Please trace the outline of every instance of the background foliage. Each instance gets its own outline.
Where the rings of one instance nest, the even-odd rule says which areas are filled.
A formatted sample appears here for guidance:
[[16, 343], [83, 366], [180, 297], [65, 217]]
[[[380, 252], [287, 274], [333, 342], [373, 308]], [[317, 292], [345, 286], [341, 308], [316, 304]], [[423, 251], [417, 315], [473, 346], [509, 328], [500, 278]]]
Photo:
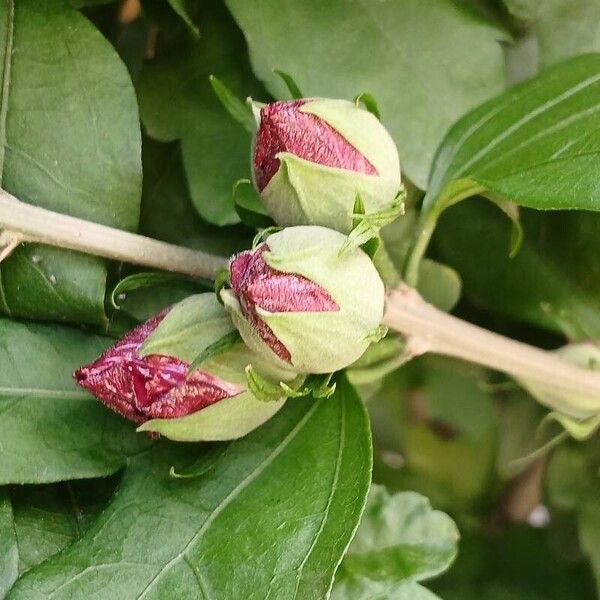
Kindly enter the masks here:
[[[23, 201], [224, 256], [248, 246], [254, 231], [243, 223], [232, 196], [233, 182], [248, 176], [250, 135], [236, 124], [215, 97], [207, 77], [213, 73], [239, 96], [265, 101], [290, 97], [275, 69], [291, 74], [305, 95], [351, 98], [364, 91], [374, 95], [398, 148], [409, 192], [406, 216], [383, 232], [392, 260], [401, 269], [420, 218], [437, 225], [427, 259], [421, 266], [421, 291], [438, 306], [497, 331], [551, 349], [571, 340], [600, 338], [600, 276], [597, 259], [599, 194], [600, 57], [580, 54], [600, 51], [600, 14], [596, 0], [255, 0], [123, 0], [6, 0], [0, 4], [0, 183]], [[479, 368], [436, 357], [421, 357], [381, 379], [358, 369], [340, 377], [332, 399], [292, 401], [270, 422], [243, 440], [226, 444], [179, 445], [148, 439], [76, 389], [70, 376], [74, 368], [96, 356], [117, 335], [165, 305], [197, 291], [199, 283], [169, 279], [151, 288], [119, 289], [117, 309], [108, 301], [116, 284], [134, 269], [68, 251], [26, 244], [0, 264], [0, 596], [14, 599], [244, 597], [357, 599], [564, 600], [597, 598], [600, 591], [600, 448], [597, 435], [584, 443], [567, 442], [550, 453], [531, 454], [548, 439], [539, 427], [545, 411], [514, 384]], [[510, 259], [511, 223], [485, 196], [516, 219], [518, 203], [523, 239], [519, 252]]]

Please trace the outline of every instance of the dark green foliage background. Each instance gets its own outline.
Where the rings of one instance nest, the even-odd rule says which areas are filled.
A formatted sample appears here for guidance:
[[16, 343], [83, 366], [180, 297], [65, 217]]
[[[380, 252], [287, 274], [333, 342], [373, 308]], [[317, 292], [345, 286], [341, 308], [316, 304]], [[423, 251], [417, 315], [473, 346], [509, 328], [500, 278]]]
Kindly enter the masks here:
[[[304, 95], [351, 98], [362, 92], [373, 94], [399, 150], [408, 195], [406, 216], [382, 232], [391, 258], [401, 271], [417, 227], [428, 219], [437, 226], [420, 272], [420, 291], [432, 302], [469, 320], [542, 347], [555, 348], [569, 340], [600, 339], [600, 275], [597, 257], [600, 223], [600, 54], [600, 11], [596, 0], [143, 0], [136, 13], [136, 3], [101, 0], [1, 0], [0, 7], [0, 184], [23, 201], [225, 257], [248, 246], [255, 231], [241, 222], [232, 197], [232, 184], [250, 174], [250, 135], [221, 107], [207, 79], [213, 73], [238, 96], [264, 101], [290, 97], [275, 69], [292, 75]], [[600, 591], [600, 449], [597, 435], [584, 443], [567, 442], [540, 461], [520, 461], [542, 444], [537, 431], [545, 411], [516, 385], [480, 368], [436, 357], [422, 357], [384, 377], [367, 380], [364, 371], [339, 375], [337, 392], [330, 400], [291, 400], [274, 419], [244, 439], [226, 444], [176, 444], [149, 439], [76, 388], [70, 374], [135, 323], [198, 290], [200, 284], [179, 278], [125, 291], [117, 310], [108, 299], [118, 282], [139, 269], [53, 248], [26, 244], [0, 264], [0, 599], [243, 598], [451, 600], [593, 600]], [[518, 205], [524, 237], [519, 253], [509, 259], [511, 224], [489, 199], [514, 216]], [[550, 520], [537, 529], [527, 517], [542, 504]]]

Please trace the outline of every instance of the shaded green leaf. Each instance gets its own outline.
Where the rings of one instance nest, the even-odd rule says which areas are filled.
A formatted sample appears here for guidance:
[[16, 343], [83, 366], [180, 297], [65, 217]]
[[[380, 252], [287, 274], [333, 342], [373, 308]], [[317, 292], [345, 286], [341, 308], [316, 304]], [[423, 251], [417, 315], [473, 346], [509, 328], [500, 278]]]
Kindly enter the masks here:
[[14, 518], [14, 530], [18, 544], [18, 569], [21, 573], [42, 562], [71, 544], [80, 537], [102, 510], [114, 491], [115, 483], [112, 478], [69, 482], [39, 486], [19, 486], [10, 489], [10, 497], [12, 502]]
[[508, 258], [506, 250], [510, 235], [509, 224], [497, 210], [478, 199], [473, 199], [451, 209], [444, 214], [434, 237], [434, 246], [438, 257], [458, 271], [462, 276], [465, 294], [473, 304], [494, 314], [564, 333], [573, 340], [600, 338], [600, 279], [594, 275], [597, 269], [598, 240], [600, 240], [600, 215], [578, 212], [539, 213], [523, 210], [521, 217], [525, 233], [522, 248], [513, 259]]
[[529, 29], [536, 36], [540, 62], [541, 66], [547, 66], [569, 57], [586, 52], [596, 52], [600, 50], [600, 13], [596, 0], [504, 0], [511, 13], [525, 22]]
[[[447, 129], [459, 116], [478, 103], [503, 89], [504, 65], [498, 40], [507, 38], [504, 33], [448, 0], [423, 3], [418, 0], [394, 0], [386, 2], [359, 0], [347, 3], [324, 3], [314, 0], [299, 3], [292, 0], [267, 0], [257, 3], [249, 3], [243, 0], [227, 0], [227, 4], [243, 31], [249, 44], [254, 70], [276, 98], [288, 97], [285, 85], [272, 70], [279, 69], [292, 74], [303, 93], [309, 96], [351, 99], [366, 89], [378, 100], [383, 122], [390, 130], [398, 146], [403, 170], [418, 185], [424, 189], [434, 152]], [[421, 48], [426, 37], [427, 53]]]
[[142, 121], [148, 134], [161, 141], [181, 140], [183, 161], [193, 204], [199, 213], [208, 221], [220, 225], [231, 224], [239, 221], [232, 199], [231, 192], [234, 182], [250, 175], [250, 136], [226, 111], [213, 92], [209, 80], [211, 74], [219, 78], [238, 97], [264, 98], [264, 91], [256, 82], [245, 59], [246, 52], [244, 40], [219, 0], [210, 0], [197, 5], [195, 22], [202, 22], [202, 34], [199, 40], [173, 50], [162, 57], [146, 63], [137, 86]]
[[360, 401], [346, 382], [341, 381], [335, 396], [327, 400], [291, 402], [267, 424], [244, 439], [225, 445], [223, 454], [214, 454], [214, 466], [198, 478], [174, 479], [168, 475], [171, 465], [179, 472], [204, 453], [204, 446], [161, 444], [149, 453], [132, 460], [115, 498], [83, 538], [58, 555], [28, 572], [13, 588], [10, 599], [73, 598], [73, 594], [103, 598], [167, 598], [206, 597], [237, 598], [270, 595], [275, 598], [313, 599], [326, 597], [338, 563], [354, 531], [363, 509], [370, 478], [370, 438], [365, 413]]
[[[132, 230], [137, 229], [141, 184], [140, 133], [135, 94], [126, 69], [109, 43], [80, 13], [61, 0], [49, 0], [41, 3], [34, 0], [10, 0], [0, 5], [0, 60], [4, 82], [0, 96], [0, 184], [23, 201], [116, 227]], [[104, 261], [66, 251], [29, 246], [17, 249], [0, 267], [0, 310], [8, 315], [100, 324], [105, 322], [103, 307], [106, 272]]]
[[0, 483], [40, 483], [68, 479], [104, 476], [121, 469], [128, 457], [148, 446], [150, 440], [135, 433], [134, 426], [108, 410], [86, 393], [76, 387], [72, 378], [73, 371], [83, 364], [94, 359], [108, 344], [111, 340], [65, 328], [19, 323], [0, 319], [0, 440]]
[[192, 34], [196, 37], [200, 35], [199, 29], [193, 21], [192, 17], [190, 16], [186, 2], [186, 0], [167, 0], [173, 9], [181, 18], [188, 27]]
[[11, 503], [6, 490], [0, 490], [0, 598], [4, 598], [18, 576], [18, 561], [19, 557]]

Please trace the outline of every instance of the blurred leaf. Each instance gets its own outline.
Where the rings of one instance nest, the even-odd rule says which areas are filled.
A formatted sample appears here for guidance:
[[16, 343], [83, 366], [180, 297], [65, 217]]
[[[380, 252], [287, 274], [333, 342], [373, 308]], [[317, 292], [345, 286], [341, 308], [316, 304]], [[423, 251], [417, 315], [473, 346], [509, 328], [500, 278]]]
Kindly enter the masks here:
[[494, 425], [494, 417], [492, 409], [492, 398], [489, 392], [484, 389], [483, 385], [486, 380], [486, 371], [480, 368], [463, 362], [450, 359], [429, 356], [422, 359], [424, 367], [424, 387], [427, 415], [429, 419], [448, 425], [460, 433], [464, 434], [473, 439], [479, 439], [488, 432]]
[[111, 302], [117, 310], [121, 302], [125, 300], [128, 292], [139, 289], [150, 288], [162, 285], [167, 286], [171, 284], [188, 284], [193, 287], [197, 286], [199, 290], [208, 290], [209, 286], [185, 278], [177, 274], [161, 272], [139, 272], [121, 279], [113, 289], [110, 295]]
[[327, 400], [291, 402], [268, 423], [245, 438], [224, 446], [224, 453], [215, 455], [213, 468], [196, 478], [174, 479], [168, 475], [172, 465], [178, 473], [204, 453], [204, 445], [161, 444], [152, 451], [132, 459], [114, 500], [82, 538], [58, 555], [31, 570], [14, 586], [9, 598], [33, 600], [52, 596], [55, 600], [93, 595], [97, 598], [181, 598], [202, 597], [241, 598], [270, 594], [275, 598], [313, 599], [326, 597], [338, 563], [351, 538], [363, 510], [370, 479], [370, 438], [364, 409], [350, 386], [342, 380], [335, 395]]
[[[185, 179], [180, 151], [176, 143], [162, 144], [145, 137], [143, 146], [144, 182], [140, 223], [140, 232], [150, 237], [224, 256], [229, 256], [250, 246], [254, 233], [240, 226], [225, 228], [212, 226], [199, 217], [192, 204]], [[230, 197], [233, 183], [227, 190]]]
[[578, 522], [579, 538], [582, 550], [590, 560], [596, 579], [597, 590], [600, 595], [600, 509], [597, 502], [600, 497], [600, 448], [597, 437], [594, 443], [573, 447], [565, 446], [558, 449], [554, 454], [548, 468], [547, 489], [550, 502], [562, 509], [576, 512]]
[[600, 338], [600, 281], [596, 247], [600, 238], [600, 215], [578, 212], [538, 213], [531, 211], [522, 211], [522, 221], [525, 233], [522, 248], [514, 259], [508, 258], [506, 249], [509, 237], [509, 225], [494, 207], [475, 199], [464, 202], [445, 213], [434, 238], [437, 255], [462, 275], [465, 294], [476, 306], [496, 314], [564, 333], [573, 340]]
[[68, 479], [106, 476], [122, 468], [128, 458], [148, 446], [150, 440], [136, 433], [133, 425], [105, 408], [89, 395], [75, 386], [71, 375], [76, 368], [93, 359], [107, 346], [110, 340], [63, 327], [26, 324], [0, 319], [0, 411], [2, 415], [0, 422], [0, 483], [42, 483]]
[[362, 577], [353, 577], [349, 579], [342, 579], [336, 582], [332, 591], [331, 600], [441, 600], [440, 598], [416, 582], [410, 580], [402, 582], [375, 581]]
[[[454, 380], [455, 386], [449, 385], [445, 391], [442, 386], [444, 369], [439, 372], [439, 384], [432, 385], [433, 395], [428, 392], [427, 381], [433, 361], [420, 358], [413, 361], [391, 376], [387, 377], [382, 388], [374, 394], [367, 404], [371, 418], [375, 443], [380, 460], [376, 465], [374, 480], [394, 490], [414, 490], [430, 498], [436, 507], [459, 512], [468, 511], [486, 496], [495, 464], [495, 423], [491, 418], [491, 397], [481, 399], [480, 390], [468, 387], [477, 385], [477, 378], [463, 374], [467, 381]], [[442, 418], [441, 402], [445, 402], [448, 408], [443, 419], [450, 415], [449, 423], [435, 418], [436, 410]], [[448, 361], [448, 371], [456, 370], [456, 361]], [[488, 406], [482, 408], [476, 407], [477, 398]], [[468, 394], [463, 400], [461, 395], [466, 389]], [[455, 402], [459, 408], [452, 410]], [[391, 455], [392, 465], [387, 461]]]
[[189, 13], [187, 5], [186, 0], [167, 0], [173, 9], [181, 18], [188, 27], [194, 36], [198, 37], [200, 34], [199, 28], [195, 24], [192, 19]]
[[525, 22], [537, 38], [541, 66], [543, 67], [582, 53], [600, 51], [600, 13], [597, 0], [504, 0], [511, 13]]
[[405, 492], [391, 495], [384, 487], [374, 485], [371, 490], [365, 511], [356, 534], [343, 560], [336, 577], [337, 597], [344, 598], [342, 591], [353, 598], [370, 597], [365, 594], [348, 593], [352, 590], [364, 588], [372, 593], [378, 588], [361, 583], [367, 580], [384, 584], [388, 594], [394, 598], [413, 598], [407, 593], [415, 588], [414, 583], [436, 576], [447, 569], [456, 557], [459, 534], [455, 524], [446, 514], [433, 510], [426, 498], [413, 492]]
[[522, 459], [532, 455], [541, 444], [537, 436], [539, 426], [544, 414], [542, 407], [538, 404], [524, 391], [515, 384], [515, 389], [506, 395], [500, 407], [498, 422], [497, 468], [501, 478], [506, 479], [512, 478], [522, 471], [528, 462]]
[[198, 212], [208, 221], [220, 225], [232, 224], [239, 221], [232, 199], [233, 182], [250, 175], [250, 134], [235, 122], [218, 100], [210, 85], [209, 76], [214, 74], [237, 96], [244, 98], [251, 95], [265, 100], [265, 94], [254, 78], [247, 63], [244, 40], [219, 0], [206, 0], [197, 4], [197, 22], [202, 22], [202, 33], [199, 40], [177, 48], [145, 65], [138, 84], [138, 95], [142, 121], [147, 132], [151, 137], [163, 141], [181, 140], [183, 161], [193, 203]]
[[[3, 187], [23, 201], [113, 226], [133, 230], [137, 228], [141, 185], [140, 132], [135, 94], [126, 69], [109, 43], [80, 13], [62, 1], [10, 0], [0, 6], [0, 62], [3, 66], [3, 90], [0, 96], [0, 130], [3, 143], [0, 153], [0, 181]], [[103, 308], [106, 272], [103, 260], [61, 250], [28, 246], [17, 249], [0, 267], [0, 311], [11, 316], [103, 324], [105, 319]]]
[[581, 545], [583, 550], [588, 557], [592, 565], [596, 578], [598, 594], [600, 595], [600, 508], [598, 505], [598, 499], [600, 492], [600, 485], [598, 485], [595, 496], [587, 501], [581, 509], [579, 517], [579, 528]]
[[596, 600], [589, 568], [579, 560], [568, 560], [564, 555], [564, 547], [553, 553], [549, 539], [552, 532], [548, 529], [537, 529], [522, 525], [514, 525], [500, 531], [489, 532], [483, 527], [471, 528], [471, 533], [462, 536], [459, 555], [451, 570], [428, 585], [445, 600]]
[[11, 503], [6, 490], [0, 490], [0, 597], [4, 598], [18, 576], [18, 550]]
[[[254, 70], [276, 98], [289, 97], [286, 87], [273, 70], [278, 69], [291, 74], [305, 95], [351, 99], [365, 90], [372, 94], [381, 109], [383, 123], [389, 128], [398, 146], [404, 172], [421, 188], [425, 188], [433, 155], [448, 127], [468, 109], [504, 88], [504, 67], [499, 41], [508, 39], [503, 31], [447, 0], [423, 3], [419, 0], [394, 0], [386, 2], [355, 1], [324, 4], [320, 1], [266, 0], [254, 4], [242, 0], [227, 0], [227, 4], [243, 31], [249, 44]], [[423, 51], [423, 39], [427, 39], [427, 52]]]
[[101, 511], [114, 491], [115, 483], [112, 479], [93, 479], [88, 481], [78, 481], [39, 486], [25, 486], [13, 487], [10, 492], [14, 517], [14, 529], [18, 543], [18, 552], [19, 574], [42, 562], [63, 549], [79, 538]]

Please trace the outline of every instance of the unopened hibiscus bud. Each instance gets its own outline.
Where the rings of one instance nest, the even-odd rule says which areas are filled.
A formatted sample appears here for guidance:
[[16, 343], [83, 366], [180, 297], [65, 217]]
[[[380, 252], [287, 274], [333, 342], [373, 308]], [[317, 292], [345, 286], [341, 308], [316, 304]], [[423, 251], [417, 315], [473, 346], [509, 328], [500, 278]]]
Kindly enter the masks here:
[[264, 422], [280, 409], [284, 401], [264, 402], [257, 399], [247, 390], [245, 368], [250, 363], [256, 369], [255, 359], [241, 341], [232, 344], [230, 348], [206, 360], [190, 373], [190, 364], [201, 352], [235, 329], [229, 318], [212, 293], [189, 297], [171, 309], [166, 309], [133, 330], [105, 352], [94, 362], [77, 370], [74, 375], [76, 382], [107, 406], [140, 426], [138, 430], [157, 432], [172, 439], [187, 441], [235, 439], [244, 435]]
[[340, 233], [320, 226], [296, 226], [272, 234], [255, 249], [235, 255], [229, 264], [231, 289], [221, 289], [221, 296], [244, 340], [249, 347], [275, 365], [302, 374], [331, 372], [344, 368], [360, 357], [372, 341], [382, 336], [381, 322], [384, 306], [384, 286], [378, 273], [368, 256], [358, 247], [339, 254], [347, 237]]
[[[518, 379], [522, 386], [538, 401], [542, 404], [567, 416], [580, 420], [588, 419], [600, 415], [600, 397], [583, 393], [577, 394], [565, 392], [555, 386], [545, 384], [525, 379]], [[571, 364], [595, 371], [600, 370], [600, 346], [590, 342], [581, 342], [567, 345], [555, 351], [560, 357]]]
[[398, 154], [394, 143], [387, 131], [374, 115], [348, 101], [324, 99], [304, 99], [266, 104], [257, 112], [259, 120], [253, 153], [253, 175], [255, 184], [267, 211], [277, 224], [284, 226], [309, 224], [326, 226], [347, 234], [352, 227], [352, 214], [357, 195], [362, 199], [366, 214], [384, 212], [393, 202], [401, 188], [400, 168]]

